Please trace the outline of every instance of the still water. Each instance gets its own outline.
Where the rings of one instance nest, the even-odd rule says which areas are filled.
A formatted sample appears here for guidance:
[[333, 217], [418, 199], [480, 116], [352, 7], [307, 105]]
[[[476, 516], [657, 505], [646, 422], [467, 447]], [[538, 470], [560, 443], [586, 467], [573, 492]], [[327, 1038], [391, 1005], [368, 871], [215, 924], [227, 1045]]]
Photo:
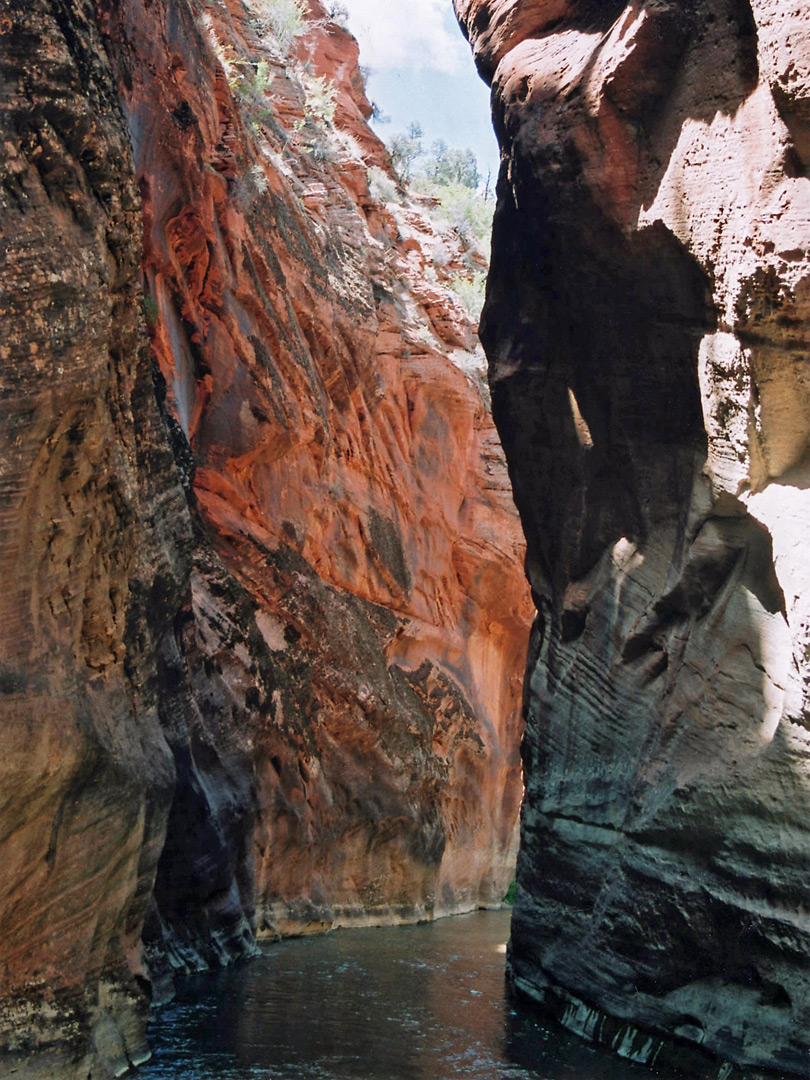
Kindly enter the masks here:
[[315, 938], [289, 940], [266, 947], [261, 958], [241, 966], [180, 981], [177, 999], [162, 1011], [149, 1033], [154, 1056], [137, 1074], [138, 1080], [463, 1080], [642, 1080], [667, 1075], [616, 1059], [551, 1025], [546, 1026], [511, 1003], [504, 989], [504, 951], [509, 932], [509, 911], [476, 913], [415, 927], [343, 931]]

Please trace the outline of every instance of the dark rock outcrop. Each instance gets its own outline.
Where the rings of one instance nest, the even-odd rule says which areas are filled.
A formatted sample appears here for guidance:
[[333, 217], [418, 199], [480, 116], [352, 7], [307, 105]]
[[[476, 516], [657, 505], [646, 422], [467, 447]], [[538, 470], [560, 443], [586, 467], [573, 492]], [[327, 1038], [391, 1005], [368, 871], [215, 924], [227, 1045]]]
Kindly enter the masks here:
[[809, 242], [807, 15], [791, 4], [703, 0], [687, 3], [455, 0], [481, 71], [492, 80], [494, 113], [503, 153], [488, 296], [482, 324], [495, 412], [527, 537], [529, 577], [538, 609], [526, 676], [525, 798], [511, 952], [513, 984], [570, 1026], [642, 1060], [654, 1060], [664, 1036], [738, 1063], [810, 1076], [810, 920], [807, 913], [810, 787], [807, 571], [801, 548], [808, 523], [808, 348]]
[[0, 1036], [3, 1076], [95, 1076], [99, 1058], [114, 1072], [147, 1054], [143, 1034], [148, 1002], [138, 981], [146, 979], [139, 940], [164, 836], [176, 770], [158, 717], [158, 652], [186, 592], [191, 556], [191, 524], [156, 401], [140, 291], [140, 214], [129, 142], [92, 4], [53, 5], [10, 2], [0, 9], [0, 320], [0, 577], [0, 850]]

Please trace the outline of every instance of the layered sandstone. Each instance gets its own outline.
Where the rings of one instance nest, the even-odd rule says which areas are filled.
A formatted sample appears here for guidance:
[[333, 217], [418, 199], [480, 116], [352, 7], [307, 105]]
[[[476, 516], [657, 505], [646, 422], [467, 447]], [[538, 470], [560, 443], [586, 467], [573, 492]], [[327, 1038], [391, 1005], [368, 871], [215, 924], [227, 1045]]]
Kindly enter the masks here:
[[[518, 667], [529, 609], [518, 567], [522, 545], [505, 469], [486, 405], [472, 324], [448, 285], [469, 259], [461, 240], [395, 191], [390, 172], [388, 204], [369, 192], [369, 168], [388, 167], [384, 148], [370, 130], [354, 40], [313, 2], [307, 31], [286, 55], [260, 13], [239, 4], [145, 6], [134, 2], [111, 9], [105, 24], [132, 139], [144, 219], [144, 267], [154, 353], [167, 385], [167, 400], [194, 463], [193, 491], [200, 518], [200, 535], [183, 649], [195, 705], [187, 719], [190, 788], [220, 789], [222, 732], [239, 732], [225, 770], [235, 786], [220, 829], [243, 838], [224, 845], [220, 889], [254, 873], [259, 932], [286, 933], [357, 922], [423, 918], [499, 901], [508, 884], [520, 795]], [[166, 895], [171, 945], [197, 899], [175, 895], [169, 881], [179, 875], [168, 847], [155, 898]], [[193, 818], [200, 798], [190, 790], [184, 816]]]
[[512, 873], [521, 790], [519, 679], [529, 614], [519, 526], [491, 417], [473, 323], [448, 286], [481, 260], [421, 202], [397, 190], [383, 146], [370, 131], [354, 41], [313, 2], [307, 31], [285, 55], [256, 5], [154, 0], [52, 7], [44, 2], [7, 5], [0, 18], [3, 145], [2, 518], [2, 766], [0, 919], [2, 1072], [17, 1076], [105, 1077], [140, 1059], [149, 991], [168, 993], [171, 974], [251, 953], [257, 932], [272, 935], [364, 922], [426, 918], [501, 900]]
[[808, 524], [808, 315], [810, 311], [809, 17], [797, 5], [765, 1], [626, 2], [455, 0], [482, 72], [492, 79], [495, 120], [503, 151], [489, 291], [482, 324], [495, 410], [528, 540], [528, 572], [538, 608], [527, 672], [526, 783], [511, 957], [513, 984], [576, 1029], [643, 1060], [653, 1060], [667, 1035], [738, 1063], [810, 1076], [810, 918], [808, 914], [810, 767], [807, 568], [802, 543]]
[[140, 215], [128, 138], [92, 5], [78, 1], [67, 22], [47, 4], [7, 3], [0, 16], [0, 322], [0, 577], [0, 1045], [3, 1076], [96, 1077], [99, 1058], [117, 1072], [147, 1055], [143, 1032], [147, 1011], [140, 934], [160, 855], [174, 780], [174, 764], [158, 718], [157, 652], [185, 592], [191, 553], [191, 525], [156, 404], [140, 294]]

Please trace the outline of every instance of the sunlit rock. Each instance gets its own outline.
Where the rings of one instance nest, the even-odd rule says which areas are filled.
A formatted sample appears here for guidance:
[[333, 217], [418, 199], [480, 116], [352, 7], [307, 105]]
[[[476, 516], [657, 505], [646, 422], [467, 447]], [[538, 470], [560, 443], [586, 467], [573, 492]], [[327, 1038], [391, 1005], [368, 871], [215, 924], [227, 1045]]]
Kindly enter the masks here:
[[494, 405], [528, 542], [527, 568], [538, 609], [527, 670], [526, 794], [511, 957], [513, 983], [583, 1033], [650, 1062], [668, 1035], [736, 1062], [810, 1076], [807, 875], [810, 860], [807, 569], [802, 553], [810, 516], [807, 500], [810, 183], [808, 179], [808, 17], [796, 5], [703, 0], [693, 3], [456, 3], [481, 71], [492, 78], [494, 113], [503, 153], [488, 299], [482, 321]]
[[0, 1068], [22, 1077], [106, 1077], [143, 1058], [147, 1001], [170, 994], [172, 974], [251, 954], [256, 936], [308, 932], [352, 923], [413, 921], [500, 902], [513, 871], [520, 797], [520, 670], [531, 610], [522, 570], [523, 543], [489, 406], [475, 324], [450, 286], [483, 260], [422, 200], [409, 200], [395, 182], [383, 146], [363, 123], [369, 114], [353, 40], [313, 2], [304, 32], [284, 45], [265, 23], [264, 6], [160, 0], [53, 6], [36, 0], [0, 11], [2, 140], [2, 426], [0, 433], [2, 780], [0, 807]]

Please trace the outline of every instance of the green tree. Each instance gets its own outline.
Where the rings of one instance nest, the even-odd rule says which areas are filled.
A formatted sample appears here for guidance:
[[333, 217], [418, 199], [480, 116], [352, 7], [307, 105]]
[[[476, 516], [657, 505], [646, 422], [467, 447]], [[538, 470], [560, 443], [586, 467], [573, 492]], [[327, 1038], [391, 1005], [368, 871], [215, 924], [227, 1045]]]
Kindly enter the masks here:
[[411, 178], [412, 169], [416, 160], [424, 154], [422, 142], [423, 132], [419, 123], [411, 123], [406, 133], [401, 133], [392, 137], [389, 148], [394, 169], [402, 183], [407, 183]]
[[459, 184], [472, 190], [478, 187], [479, 175], [476, 157], [471, 149], [462, 150], [448, 147], [444, 140], [438, 140], [432, 144], [430, 158], [424, 171], [429, 178], [440, 184]]

